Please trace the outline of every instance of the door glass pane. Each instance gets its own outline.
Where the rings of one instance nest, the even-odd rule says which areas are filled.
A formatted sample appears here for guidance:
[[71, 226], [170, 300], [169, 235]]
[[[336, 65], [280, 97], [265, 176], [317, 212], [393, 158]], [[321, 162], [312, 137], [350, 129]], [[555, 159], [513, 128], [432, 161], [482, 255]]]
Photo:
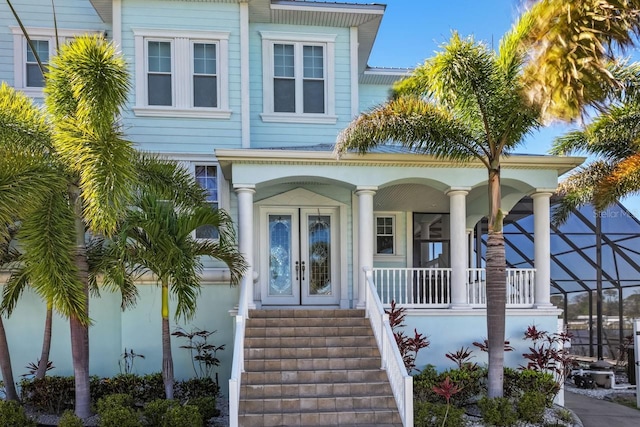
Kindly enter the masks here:
[[269, 215], [269, 279], [268, 294], [271, 296], [289, 296], [293, 295], [293, 290], [291, 273], [292, 227], [292, 215]]
[[330, 216], [326, 215], [310, 215], [308, 220], [309, 262], [309, 295], [332, 295], [331, 272], [331, 231]]

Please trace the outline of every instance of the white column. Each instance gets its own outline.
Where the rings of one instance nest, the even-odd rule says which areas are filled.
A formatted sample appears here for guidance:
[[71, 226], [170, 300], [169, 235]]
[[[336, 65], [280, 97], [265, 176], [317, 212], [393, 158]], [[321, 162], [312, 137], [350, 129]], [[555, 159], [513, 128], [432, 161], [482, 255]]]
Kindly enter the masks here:
[[243, 295], [242, 289], [249, 309], [255, 308], [253, 284], [254, 273], [253, 262], [254, 264], [253, 247], [253, 225], [254, 221], [253, 214], [253, 196], [255, 193], [255, 185], [246, 185], [234, 184], [234, 189], [237, 194], [238, 200], [238, 210], [239, 218], [238, 223], [239, 245], [239, 249], [248, 265], [247, 271], [243, 276], [241, 282], [241, 295]]
[[358, 186], [355, 194], [358, 196], [359, 219], [358, 234], [358, 244], [359, 264], [357, 269], [358, 297], [357, 308], [364, 308], [365, 304], [365, 290], [366, 282], [364, 270], [373, 268], [374, 237], [373, 234], [374, 230], [373, 217], [373, 197], [378, 187]]
[[536, 270], [535, 275], [535, 284], [534, 303], [536, 307], [547, 307], [551, 306], [550, 299], [550, 198], [553, 192], [547, 191], [539, 191], [531, 195], [533, 202], [534, 228], [534, 265]]
[[451, 277], [451, 303], [450, 308], [468, 308], [467, 293], [468, 244], [466, 230], [466, 196], [469, 190], [465, 188], [452, 188], [445, 193], [449, 196], [450, 206], [450, 241]]

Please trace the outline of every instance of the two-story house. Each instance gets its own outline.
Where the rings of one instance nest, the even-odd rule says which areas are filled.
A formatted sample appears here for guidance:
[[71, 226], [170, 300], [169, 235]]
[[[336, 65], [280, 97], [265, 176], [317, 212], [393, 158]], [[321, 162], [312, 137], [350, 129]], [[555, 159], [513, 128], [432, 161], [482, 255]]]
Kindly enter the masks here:
[[[236, 375], [248, 366], [250, 353], [242, 351], [248, 309], [281, 310], [296, 319], [295, 309], [322, 309], [339, 319], [341, 310], [366, 307], [368, 287], [372, 284], [385, 307], [394, 299], [408, 308], [407, 327], [428, 335], [432, 346], [420, 353], [418, 367], [430, 363], [440, 368], [449, 367], [444, 354], [487, 337], [483, 267], [472, 254], [481, 236], [473, 231], [487, 212], [487, 171], [478, 163], [458, 164], [411, 153], [392, 145], [364, 155], [348, 154], [339, 159], [332, 153], [337, 134], [362, 111], [384, 101], [392, 84], [410, 70], [370, 67], [367, 62], [385, 10], [385, 5], [282, 0], [55, 0], [57, 24], [62, 41], [84, 33], [101, 33], [119, 45], [130, 67], [133, 88], [122, 118], [127, 137], [141, 150], [157, 153], [182, 162], [209, 192], [211, 206], [229, 210], [238, 228], [240, 248], [251, 266], [238, 288], [228, 286], [228, 272], [213, 261], [206, 265], [197, 317], [184, 328], [218, 329], [212, 340], [227, 347], [219, 355], [221, 384], [224, 394], [237, 395], [242, 379]], [[550, 304], [549, 201], [560, 175], [578, 165], [582, 159], [516, 154], [504, 160], [502, 168], [502, 206], [507, 211], [526, 195], [533, 198], [535, 221], [535, 269], [509, 270], [507, 335], [517, 350], [524, 345], [516, 342], [528, 325], [556, 331], [559, 311]], [[136, 365], [144, 373], [161, 370], [159, 294], [151, 277], [140, 284], [140, 300], [135, 308], [121, 313], [117, 295], [103, 295], [100, 304], [91, 304], [91, 374], [112, 375], [118, 371], [118, 360], [125, 347], [147, 356]], [[4, 1], [0, 5], [0, 79], [41, 101], [43, 80], [24, 37]], [[39, 337], [45, 306], [30, 293], [7, 322], [13, 360], [33, 361], [39, 353], [39, 340], [19, 340], [24, 335]], [[54, 53], [54, 22], [49, 1], [12, 0], [45, 63]], [[67, 332], [58, 318], [51, 358], [59, 375], [72, 373]], [[174, 341], [177, 377], [191, 376], [190, 356]], [[522, 350], [507, 354], [507, 364], [518, 366]], [[201, 230], [196, 238], [216, 238], [209, 230]], [[270, 337], [269, 322], [264, 320], [262, 337]], [[307, 326], [294, 320], [288, 327]], [[336, 345], [325, 339], [323, 347]]]

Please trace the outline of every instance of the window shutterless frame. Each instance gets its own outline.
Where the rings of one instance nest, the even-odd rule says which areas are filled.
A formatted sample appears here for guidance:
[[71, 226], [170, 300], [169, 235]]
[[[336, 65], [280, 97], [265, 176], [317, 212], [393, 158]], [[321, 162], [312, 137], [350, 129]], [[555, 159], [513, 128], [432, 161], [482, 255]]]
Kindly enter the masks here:
[[337, 120], [335, 113], [335, 34], [282, 33], [263, 30], [260, 34], [262, 38], [263, 80], [263, 112], [260, 116], [264, 122], [335, 124]]
[[[137, 116], [154, 117], [176, 117], [230, 119], [231, 113], [229, 106], [229, 85], [228, 56], [229, 32], [196, 30], [168, 30], [133, 28], [135, 53], [135, 89], [136, 99], [133, 111]], [[171, 42], [171, 66], [172, 100], [171, 105], [154, 105], [149, 103], [149, 72], [148, 54], [149, 42]], [[197, 94], [193, 91], [199, 87], [209, 88]], [[210, 71], [215, 64], [215, 73]], [[196, 62], [196, 54], [200, 56]]]

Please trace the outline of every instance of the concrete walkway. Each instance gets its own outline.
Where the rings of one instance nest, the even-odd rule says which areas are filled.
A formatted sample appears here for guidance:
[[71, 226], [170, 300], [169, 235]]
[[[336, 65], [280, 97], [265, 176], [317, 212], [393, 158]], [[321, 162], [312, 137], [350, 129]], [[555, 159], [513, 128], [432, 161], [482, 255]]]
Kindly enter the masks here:
[[640, 427], [640, 410], [627, 407], [623, 405], [578, 394], [565, 391], [565, 407], [572, 410], [581, 420], [584, 427], [602, 427], [606, 426], [613, 427]]

